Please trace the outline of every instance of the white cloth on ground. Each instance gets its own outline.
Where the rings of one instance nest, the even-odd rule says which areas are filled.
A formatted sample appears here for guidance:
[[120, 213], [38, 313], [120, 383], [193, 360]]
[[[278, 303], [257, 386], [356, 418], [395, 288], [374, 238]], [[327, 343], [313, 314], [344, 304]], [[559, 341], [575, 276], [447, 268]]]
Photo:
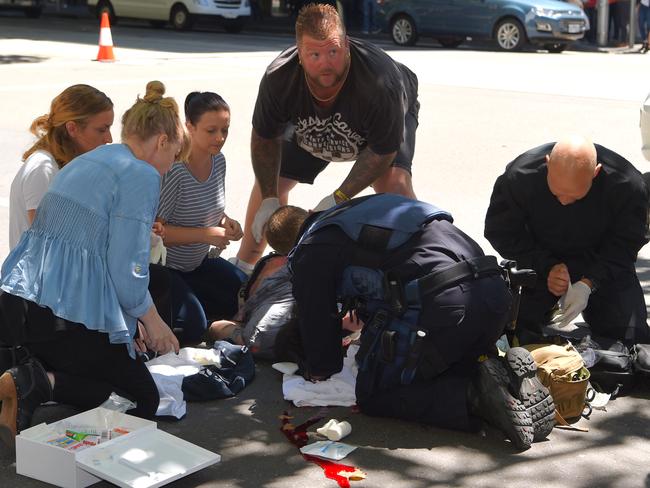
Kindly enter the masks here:
[[218, 357], [214, 349], [203, 349], [186, 347], [181, 349], [178, 355], [171, 352], [153, 359], [145, 363], [156, 384], [160, 397], [160, 401], [156, 416], [173, 416], [180, 420], [186, 412], [186, 403], [183, 397], [182, 386], [184, 378], [198, 373], [202, 367], [211, 364], [219, 366]]
[[358, 345], [351, 345], [348, 349], [341, 372], [331, 376], [328, 380], [315, 383], [306, 380], [301, 376], [284, 374], [282, 387], [285, 400], [292, 401], [296, 407], [315, 406], [351, 406], [356, 404], [355, 386], [358, 369], [355, 360], [355, 356], [358, 350]]

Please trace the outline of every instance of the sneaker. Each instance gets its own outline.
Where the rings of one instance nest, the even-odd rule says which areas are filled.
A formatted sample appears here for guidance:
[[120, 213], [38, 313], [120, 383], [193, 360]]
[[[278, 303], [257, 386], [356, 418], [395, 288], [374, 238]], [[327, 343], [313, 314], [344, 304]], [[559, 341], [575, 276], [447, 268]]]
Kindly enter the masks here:
[[506, 362], [508, 367], [515, 397], [523, 404], [532, 419], [534, 432], [534, 440], [538, 441], [546, 438], [552, 430], [555, 424], [555, 406], [549, 391], [541, 382], [537, 376], [537, 367], [529, 351], [520, 347], [515, 347], [508, 350], [506, 354]]
[[242, 260], [237, 257], [230, 257], [227, 261], [237, 267], [248, 276], [251, 276], [254, 269], [254, 264], [250, 264]]
[[525, 406], [509, 392], [510, 379], [509, 372], [501, 361], [497, 358], [489, 358], [479, 364], [478, 373], [472, 384], [468, 395], [471, 413], [483, 419], [503, 432], [520, 451], [530, 448], [534, 437], [533, 422]]

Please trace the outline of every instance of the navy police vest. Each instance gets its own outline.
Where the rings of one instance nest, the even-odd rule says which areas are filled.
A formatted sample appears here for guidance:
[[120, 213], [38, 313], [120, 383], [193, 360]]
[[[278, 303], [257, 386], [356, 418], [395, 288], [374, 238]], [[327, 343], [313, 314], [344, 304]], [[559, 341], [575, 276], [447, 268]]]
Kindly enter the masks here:
[[305, 230], [297, 245], [309, 243], [313, 235], [323, 228], [334, 225], [338, 227], [353, 241], [377, 251], [392, 250], [406, 243], [411, 236], [418, 232], [428, 223], [434, 220], [445, 220], [453, 222], [451, 214], [433, 205], [394, 194], [379, 194], [354, 199], [340, 204], [325, 211]]

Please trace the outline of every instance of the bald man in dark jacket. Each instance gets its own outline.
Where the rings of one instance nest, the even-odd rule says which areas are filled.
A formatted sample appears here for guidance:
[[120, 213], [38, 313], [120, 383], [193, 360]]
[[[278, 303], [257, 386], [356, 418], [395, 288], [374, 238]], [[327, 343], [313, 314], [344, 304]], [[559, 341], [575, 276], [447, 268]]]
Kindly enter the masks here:
[[563, 327], [581, 313], [595, 335], [619, 339], [628, 344], [650, 342], [645, 301], [635, 269], [638, 250], [647, 243], [648, 211], [648, 190], [641, 174], [630, 162], [611, 150], [578, 137], [556, 143], [549, 143], [527, 151], [511, 162], [495, 184], [485, 221], [485, 236], [503, 257], [516, 260], [519, 268], [533, 268], [538, 274], [537, 287], [523, 292], [519, 313], [519, 327], [536, 330], [548, 323], [559, 299], [559, 314], [554, 320]]

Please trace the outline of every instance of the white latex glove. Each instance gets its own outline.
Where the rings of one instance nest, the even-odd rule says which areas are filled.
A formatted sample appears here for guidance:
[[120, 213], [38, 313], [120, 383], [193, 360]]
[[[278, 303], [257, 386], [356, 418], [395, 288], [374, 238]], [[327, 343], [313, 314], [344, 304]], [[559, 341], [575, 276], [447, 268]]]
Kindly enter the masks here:
[[163, 239], [159, 236], [153, 233], [152, 232], [151, 238], [150, 263], [159, 264], [166, 265], [166, 249], [163, 243]]
[[554, 318], [553, 322], [561, 328], [568, 326], [586, 307], [591, 293], [591, 288], [581, 280], [569, 285], [568, 291], [560, 298], [560, 313]]
[[264, 227], [270, 217], [280, 206], [279, 199], [274, 197], [270, 198], [265, 198], [262, 202], [255, 216], [252, 226], [252, 233], [255, 240], [259, 244], [262, 240]]
[[323, 211], [328, 209], [338, 204], [336, 202], [333, 194], [330, 194], [321, 200], [319, 203], [313, 210], [315, 212]]

